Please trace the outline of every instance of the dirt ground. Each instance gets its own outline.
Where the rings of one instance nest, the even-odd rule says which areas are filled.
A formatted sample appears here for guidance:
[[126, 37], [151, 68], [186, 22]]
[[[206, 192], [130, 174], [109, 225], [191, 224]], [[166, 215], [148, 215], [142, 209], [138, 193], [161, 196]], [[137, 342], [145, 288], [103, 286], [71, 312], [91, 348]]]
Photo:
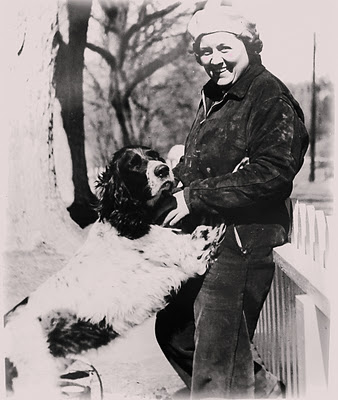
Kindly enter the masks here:
[[170, 366], [162, 354], [156, 342], [154, 335], [154, 317], [144, 323], [143, 325], [133, 329], [127, 337], [119, 340], [97, 353], [88, 355], [91, 360], [100, 373], [104, 384], [105, 399], [127, 399], [134, 398], [172, 400], [172, 394], [184, 386], [181, 380]]

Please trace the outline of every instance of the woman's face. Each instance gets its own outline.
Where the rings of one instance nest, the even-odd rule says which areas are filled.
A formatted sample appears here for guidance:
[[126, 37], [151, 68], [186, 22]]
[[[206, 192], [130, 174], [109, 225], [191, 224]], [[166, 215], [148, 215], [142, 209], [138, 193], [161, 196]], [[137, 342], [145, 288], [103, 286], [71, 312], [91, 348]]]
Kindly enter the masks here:
[[205, 35], [201, 39], [199, 49], [199, 56], [201, 65], [203, 66], [206, 72], [215, 83], [221, 86], [231, 85], [236, 82], [241, 75], [249, 65], [249, 58], [244, 43], [233, 34], [225, 32], [217, 32]]

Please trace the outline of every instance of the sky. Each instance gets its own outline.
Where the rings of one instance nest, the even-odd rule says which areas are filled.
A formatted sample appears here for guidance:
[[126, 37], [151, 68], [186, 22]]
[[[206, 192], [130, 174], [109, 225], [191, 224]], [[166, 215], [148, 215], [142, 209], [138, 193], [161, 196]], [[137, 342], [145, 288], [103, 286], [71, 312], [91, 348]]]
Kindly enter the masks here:
[[336, 24], [334, 11], [336, 0], [237, 0], [238, 4], [243, 6], [256, 17], [257, 24], [264, 46], [262, 54], [263, 62], [268, 69], [283, 80], [290, 82], [296, 82], [312, 79], [312, 65], [314, 36], [316, 32], [316, 75], [321, 76], [327, 76], [333, 80], [336, 59], [335, 54], [337, 47], [335, 40], [338, 34], [333, 30]]

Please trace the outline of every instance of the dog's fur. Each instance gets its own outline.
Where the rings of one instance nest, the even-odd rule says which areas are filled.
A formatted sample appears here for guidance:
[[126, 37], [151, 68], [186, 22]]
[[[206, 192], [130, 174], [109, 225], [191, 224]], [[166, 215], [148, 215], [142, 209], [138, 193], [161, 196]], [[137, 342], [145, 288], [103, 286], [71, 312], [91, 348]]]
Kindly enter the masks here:
[[5, 329], [7, 357], [16, 368], [18, 377], [12, 380], [16, 399], [38, 398], [44, 392], [51, 399], [60, 397], [57, 381], [60, 373], [55, 360], [74, 354], [79, 354], [91, 348], [97, 348], [108, 343], [114, 338], [123, 334], [130, 328], [139, 324], [165, 306], [171, 293], [177, 291], [183, 282], [197, 274], [203, 274], [215, 255], [215, 252], [226, 227], [211, 228], [206, 226], [199, 227], [190, 235], [180, 234], [175, 230], [153, 224], [154, 214], [159, 214], [163, 200], [169, 199], [174, 180], [172, 172], [156, 152], [148, 148], [130, 146], [117, 152], [103, 174], [99, 178], [97, 184], [99, 199], [98, 210], [100, 219], [93, 226], [84, 245], [62, 270], [43, 284], [27, 299], [6, 315], [7, 324]]

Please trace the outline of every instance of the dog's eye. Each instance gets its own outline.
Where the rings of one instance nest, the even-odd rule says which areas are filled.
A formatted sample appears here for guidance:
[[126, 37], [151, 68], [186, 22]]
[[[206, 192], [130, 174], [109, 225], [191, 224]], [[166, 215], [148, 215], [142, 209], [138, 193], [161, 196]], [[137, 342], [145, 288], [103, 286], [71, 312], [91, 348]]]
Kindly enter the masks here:
[[165, 163], [165, 161], [159, 154], [159, 153], [153, 150], [151, 150], [146, 153], [147, 157], [148, 157], [154, 160], [160, 161], [164, 163]]
[[148, 157], [155, 160], [159, 160], [160, 156], [159, 155], [156, 151], [150, 150], [146, 152], [147, 157]]

